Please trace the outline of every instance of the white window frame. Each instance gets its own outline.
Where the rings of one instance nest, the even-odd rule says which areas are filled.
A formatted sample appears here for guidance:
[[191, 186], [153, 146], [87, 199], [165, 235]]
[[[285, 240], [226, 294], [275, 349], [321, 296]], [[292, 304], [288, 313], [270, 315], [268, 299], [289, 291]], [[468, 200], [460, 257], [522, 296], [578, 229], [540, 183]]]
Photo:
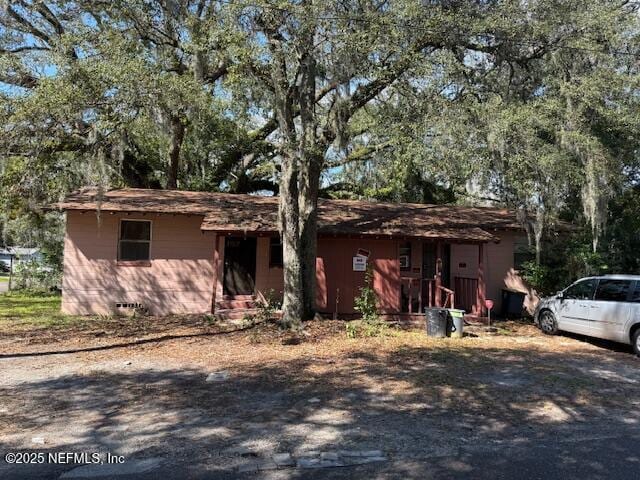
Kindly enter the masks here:
[[[404, 241], [398, 244], [398, 256], [400, 268], [401, 271], [411, 271], [412, 265], [411, 258], [413, 254], [413, 242], [409, 241]], [[407, 248], [406, 245], [408, 245], [409, 253], [404, 255], [400, 253], [403, 249]]]
[[[150, 262], [152, 258], [152, 250], [153, 228], [153, 221], [149, 219], [120, 218], [118, 231], [117, 254], [117, 262]], [[144, 240], [124, 240], [128, 242], [139, 243], [149, 243], [149, 258], [145, 260], [123, 260], [121, 257], [121, 240], [122, 224], [124, 221], [131, 222], [146, 222], [150, 224], [150, 233], [148, 241]]]

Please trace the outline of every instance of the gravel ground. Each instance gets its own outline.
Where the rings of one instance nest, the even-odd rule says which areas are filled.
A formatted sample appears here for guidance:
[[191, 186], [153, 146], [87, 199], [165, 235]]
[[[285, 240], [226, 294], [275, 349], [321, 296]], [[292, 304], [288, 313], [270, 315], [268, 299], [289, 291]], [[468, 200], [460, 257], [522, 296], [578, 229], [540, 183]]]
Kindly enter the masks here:
[[[0, 341], [0, 451], [95, 451], [123, 455], [126, 459], [163, 458], [168, 466], [196, 462], [206, 464], [209, 472], [236, 472], [248, 463], [270, 459], [275, 452], [304, 457], [318, 452], [380, 450], [392, 464], [456, 457], [465, 448], [503, 449], [510, 445], [535, 445], [553, 438], [575, 439], [636, 429], [640, 416], [640, 378], [637, 360], [626, 347], [603, 343], [591, 343], [579, 338], [542, 336], [531, 326], [514, 323], [501, 324], [500, 335], [438, 340], [426, 338], [421, 331], [399, 331], [382, 338], [346, 339], [342, 322], [313, 322], [299, 345], [271, 324], [233, 333], [165, 331], [157, 342], [151, 337], [113, 338], [61, 335], [54, 342]], [[17, 470], [0, 462], [0, 474], [19, 471], [30, 477], [55, 478], [73, 466], [63, 465]], [[282, 478], [295, 477], [295, 468], [277, 474]]]

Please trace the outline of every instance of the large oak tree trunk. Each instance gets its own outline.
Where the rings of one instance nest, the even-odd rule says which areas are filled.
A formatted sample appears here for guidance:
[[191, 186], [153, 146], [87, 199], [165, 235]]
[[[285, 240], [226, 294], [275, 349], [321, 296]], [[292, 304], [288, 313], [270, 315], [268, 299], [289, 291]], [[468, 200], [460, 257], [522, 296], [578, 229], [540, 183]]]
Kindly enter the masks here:
[[[315, 114], [316, 92], [316, 62], [313, 56], [314, 41], [314, 23], [304, 26], [298, 46], [299, 70], [299, 83], [293, 88], [289, 83], [287, 75], [287, 64], [281, 48], [282, 37], [276, 32], [270, 31], [270, 43], [273, 47], [274, 59], [272, 71], [276, 102], [276, 114], [283, 139], [282, 166], [280, 186], [279, 214], [280, 230], [283, 246], [284, 279], [283, 312], [283, 324], [298, 329], [301, 321], [311, 319], [315, 314], [317, 235], [317, 211], [319, 184], [325, 145], [319, 145], [317, 134], [318, 121]], [[294, 118], [294, 105], [299, 108], [300, 126], [296, 125]]]
[[316, 268], [317, 246], [317, 213], [319, 182], [321, 163], [318, 159], [303, 152], [298, 152], [292, 159], [283, 159], [279, 207], [280, 227], [283, 246], [284, 280], [283, 315], [283, 323], [290, 327], [298, 327], [301, 320], [308, 320], [314, 318], [316, 306]]
[[542, 240], [545, 223], [545, 211], [543, 205], [538, 205], [536, 212], [536, 216], [533, 231], [534, 229], [535, 249], [535, 257], [536, 265], [541, 265], [542, 245]]
[[308, 320], [314, 317], [316, 309], [316, 280], [317, 236], [318, 196], [321, 162], [312, 155], [304, 163], [305, 167], [301, 173], [299, 205], [300, 214], [299, 220], [302, 268], [302, 288], [303, 320]]
[[176, 189], [180, 163], [180, 154], [184, 138], [186, 127], [180, 118], [175, 115], [170, 115], [170, 144], [168, 158], [169, 162], [167, 180], [167, 189]]
[[316, 95], [316, 63], [313, 53], [314, 44], [312, 28], [307, 27], [303, 36], [304, 42], [302, 46], [300, 66], [301, 77], [299, 90], [300, 122], [302, 128], [299, 147], [300, 151], [299, 211], [300, 258], [302, 265], [302, 308], [303, 320], [308, 320], [314, 318], [316, 306], [316, 278], [318, 195], [322, 162], [324, 155], [324, 146], [319, 144], [317, 128], [318, 124], [315, 111]]
[[299, 231], [298, 178], [297, 164], [299, 160], [292, 155], [283, 159], [280, 187], [279, 212], [280, 231], [283, 247], [284, 288], [283, 295], [283, 316], [282, 321], [284, 325], [293, 328], [298, 327], [303, 316], [303, 304], [302, 293], [303, 289], [302, 262], [302, 246]]

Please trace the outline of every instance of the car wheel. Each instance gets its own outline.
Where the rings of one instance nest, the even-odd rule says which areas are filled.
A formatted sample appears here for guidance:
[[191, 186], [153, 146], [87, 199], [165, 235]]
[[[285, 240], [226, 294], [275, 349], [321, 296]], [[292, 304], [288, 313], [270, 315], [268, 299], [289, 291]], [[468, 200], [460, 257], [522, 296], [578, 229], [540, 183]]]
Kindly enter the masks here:
[[558, 330], [557, 323], [554, 315], [550, 310], [545, 310], [540, 313], [539, 320], [539, 325], [541, 329], [545, 334], [552, 335], [556, 334]]
[[633, 333], [632, 338], [632, 345], [634, 353], [638, 356], [640, 356], [640, 328]]

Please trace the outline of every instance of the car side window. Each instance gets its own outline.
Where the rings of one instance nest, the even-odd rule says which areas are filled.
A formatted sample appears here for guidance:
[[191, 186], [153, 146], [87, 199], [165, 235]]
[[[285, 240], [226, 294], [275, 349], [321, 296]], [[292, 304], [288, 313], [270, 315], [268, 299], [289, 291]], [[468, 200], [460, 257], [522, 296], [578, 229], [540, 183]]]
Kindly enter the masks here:
[[570, 287], [564, 291], [564, 298], [571, 299], [585, 300], [589, 300], [593, 298], [593, 294], [596, 282], [596, 279], [587, 279], [578, 282]]
[[631, 281], [625, 280], [601, 279], [598, 284], [595, 296], [595, 300], [606, 301], [612, 301], [623, 302], [627, 301], [628, 292], [631, 286]]
[[640, 303], [640, 281], [636, 281], [634, 291], [632, 292], [630, 300], [631, 302]]

